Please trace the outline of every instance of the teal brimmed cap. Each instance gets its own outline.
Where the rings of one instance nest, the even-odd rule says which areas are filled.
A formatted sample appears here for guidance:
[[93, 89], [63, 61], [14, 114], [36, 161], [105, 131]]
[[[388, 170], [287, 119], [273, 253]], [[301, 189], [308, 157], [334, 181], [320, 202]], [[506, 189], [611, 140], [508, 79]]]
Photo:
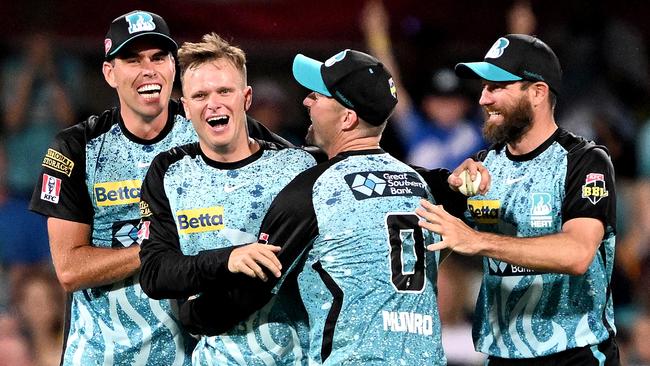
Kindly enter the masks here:
[[105, 60], [109, 61], [117, 56], [125, 47], [131, 41], [145, 37], [152, 39], [164, 49], [175, 55], [179, 46], [172, 38], [168, 26], [162, 17], [156, 14], [146, 11], [136, 10], [120, 16], [113, 20], [106, 35], [104, 42], [105, 54]]
[[305, 87], [326, 96], [331, 97], [347, 108], [354, 110], [364, 121], [376, 126], [383, 124], [391, 115], [397, 103], [396, 87], [388, 70], [375, 58], [362, 52], [347, 49], [338, 53], [324, 62], [324, 63], [300, 54], [295, 57], [293, 63], [293, 75], [298, 82]]
[[459, 77], [468, 78], [480, 78], [488, 81], [499, 82], [504, 82], [525, 80], [536, 82], [540, 81], [546, 83], [557, 96], [561, 83], [562, 73], [559, 61], [557, 57], [550, 47], [536, 37], [520, 34], [510, 34], [498, 39], [492, 46], [485, 56], [483, 62], [458, 63], [455, 67], [455, 72]]

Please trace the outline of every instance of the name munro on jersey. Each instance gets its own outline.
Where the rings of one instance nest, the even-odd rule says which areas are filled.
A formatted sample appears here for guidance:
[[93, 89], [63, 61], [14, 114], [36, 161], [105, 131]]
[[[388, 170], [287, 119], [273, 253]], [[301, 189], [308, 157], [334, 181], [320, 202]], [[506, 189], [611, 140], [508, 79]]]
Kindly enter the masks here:
[[224, 222], [224, 210], [223, 206], [214, 206], [216, 207], [200, 208], [196, 209], [180, 210], [176, 212], [178, 230], [179, 234], [187, 234], [201, 232], [222, 230], [225, 227]]
[[140, 198], [141, 180], [127, 180], [125, 181], [96, 183], [94, 186], [94, 192], [96, 201], [98, 206], [108, 206], [130, 204], [139, 202]]
[[433, 334], [433, 316], [411, 312], [404, 312], [382, 311], [382, 312], [384, 331], [399, 332], [404, 332], [429, 336]]

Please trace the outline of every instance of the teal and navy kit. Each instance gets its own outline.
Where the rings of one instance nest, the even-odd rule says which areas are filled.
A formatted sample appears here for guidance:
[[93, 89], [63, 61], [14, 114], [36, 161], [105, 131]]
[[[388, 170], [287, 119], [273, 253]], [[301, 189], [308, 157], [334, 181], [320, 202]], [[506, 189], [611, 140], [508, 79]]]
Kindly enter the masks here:
[[[130, 133], [125, 127], [118, 108], [113, 108], [60, 132], [50, 146], [42, 163], [43, 169], [31, 200], [30, 209], [46, 216], [87, 224], [92, 226], [91, 246], [107, 248], [122, 248], [140, 244], [137, 234], [139, 229], [140, 215], [139, 207], [141, 183], [151, 162], [157, 154], [170, 148], [198, 140], [189, 120], [184, 119], [180, 104], [172, 101], [169, 106], [169, 119], [160, 134], [152, 140], [143, 140]], [[113, 284], [76, 291], [69, 298], [63, 359], [63, 365], [190, 365], [191, 352], [195, 343], [182, 329], [169, 300], [152, 300], [143, 293], [136, 275]], [[248, 124], [255, 133], [269, 132], [252, 119]]]
[[613, 167], [605, 148], [586, 141], [560, 128], [538, 148], [525, 155], [511, 155], [505, 146], [496, 146], [479, 154], [479, 158], [489, 170], [492, 180], [490, 191], [484, 196], [476, 196], [469, 199], [467, 216], [480, 230], [518, 237], [537, 237], [561, 232], [563, 224], [574, 218], [596, 218], [604, 224], [605, 234], [591, 265], [583, 275], [571, 275], [555, 273], [543, 273], [490, 258], [483, 258], [483, 280], [476, 307], [473, 334], [477, 351], [496, 357], [512, 359], [532, 358], [554, 354], [568, 349], [593, 346], [594, 358], [602, 357], [595, 346], [615, 336], [615, 331], [610, 283], [613, 268], [615, 237], [615, 192]]
[[[257, 232], [266, 212], [279, 191], [299, 173], [316, 164], [312, 155], [299, 148], [285, 148], [259, 140], [260, 150], [242, 161], [227, 163], [214, 161], [206, 157], [197, 143], [175, 148], [158, 156], [154, 161], [143, 183], [141, 208], [145, 230], [141, 230], [143, 241], [141, 253], [142, 265], [140, 279], [144, 291], [152, 297], [185, 299], [203, 292], [218, 284], [227, 270], [227, 262], [215, 261], [214, 249], [228, 248], [257, 241]], [[219, 336], [202, 336], [193, 354], [193, 363], [199, 365], [306, 365], [307, 319], [296, 291], [282, 291], [274, 300], [251, 316]], [[228, 317], [226, 312], [219, 316]]]
[[221, 314], [226, 311], [234, 317], [245, 315], [248, 309], [258, 307], [276, 291], [281, 291], [297, 277], [299, 292], [309, 317], [309, 364], [343, 365], [445, 365], [446, 361], [440, 340], [440, 325], [436, 295], [436, 284], [439, 253], [426, 251], [425, 246], [434, 242], [433, 235], [417, 226], [419, 220], [414, 212], [422, 198], [433, 200], [428, 185], [418, 173], [380, 149], [343, 152], [328, 161], [301, 173], [278, 194], [262, 223], [259, 239], [283, 247], [279, 255], [285, 278], [265, 283], [241, 277], [220, 293], [187, 302], [180, 308], [183, 323], [219, 324], [228, 322]]

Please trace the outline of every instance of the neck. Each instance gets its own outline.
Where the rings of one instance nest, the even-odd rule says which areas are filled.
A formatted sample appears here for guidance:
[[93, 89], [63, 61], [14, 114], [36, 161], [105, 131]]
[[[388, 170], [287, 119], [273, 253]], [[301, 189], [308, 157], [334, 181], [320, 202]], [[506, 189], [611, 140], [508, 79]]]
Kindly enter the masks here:
[[508, 149], [513, 155], [524, 155], [534, 150], [547, 140], [557, 129], [558, 127], [553, 118], [551, 117], [546, 119], [534, 119], [531, 128], [523, 136], [516, 141], [510, 142], [507, 143]]
[[225, 163], [237, 162], [247, 158], [259, 151], [260, 145], [253, 139], [248, 136], [246, 144], [236, 144], [235, 146], [215, 147], [211, 147], [200, 141], [199, 144], [202, 151], [208, 158], [214, 161]]
[[375, 149], [379, 149], [381, 144], [379, 144], [381, 136], [373, 136], [371, 137], [367, 137], [351, 138], [339, 141], [328, 148], [323, 148], [327, 153], [330, 159], [342, 152], [347, 151], [353, 151]]
[[121, 116], [125, 126], [131, 134], [145, 140], [149, 140], [158, 136], [165, 127], [168, 117], [168, 110], [166, 109], [158, 115], [152, 118], [146, 118], [136, 113], [129, 109], [121, 108]]

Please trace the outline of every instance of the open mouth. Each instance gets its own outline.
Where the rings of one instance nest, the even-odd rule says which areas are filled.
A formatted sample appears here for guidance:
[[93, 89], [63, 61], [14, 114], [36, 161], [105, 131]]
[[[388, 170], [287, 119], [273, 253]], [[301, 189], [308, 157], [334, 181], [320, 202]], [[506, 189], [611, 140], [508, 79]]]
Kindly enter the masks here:
[[160, 93], [162, 89], [162, 86], [158, 84], [147, 84], [138, 88], [137, 91], [139, 94], [145, 98], [156, 98], [160, 96]]
[[224, 126], [228, 124], [229, 118], [228, 116], [214, 116], [207, 119], [207, 123], [212, 127], [220, 126]]

